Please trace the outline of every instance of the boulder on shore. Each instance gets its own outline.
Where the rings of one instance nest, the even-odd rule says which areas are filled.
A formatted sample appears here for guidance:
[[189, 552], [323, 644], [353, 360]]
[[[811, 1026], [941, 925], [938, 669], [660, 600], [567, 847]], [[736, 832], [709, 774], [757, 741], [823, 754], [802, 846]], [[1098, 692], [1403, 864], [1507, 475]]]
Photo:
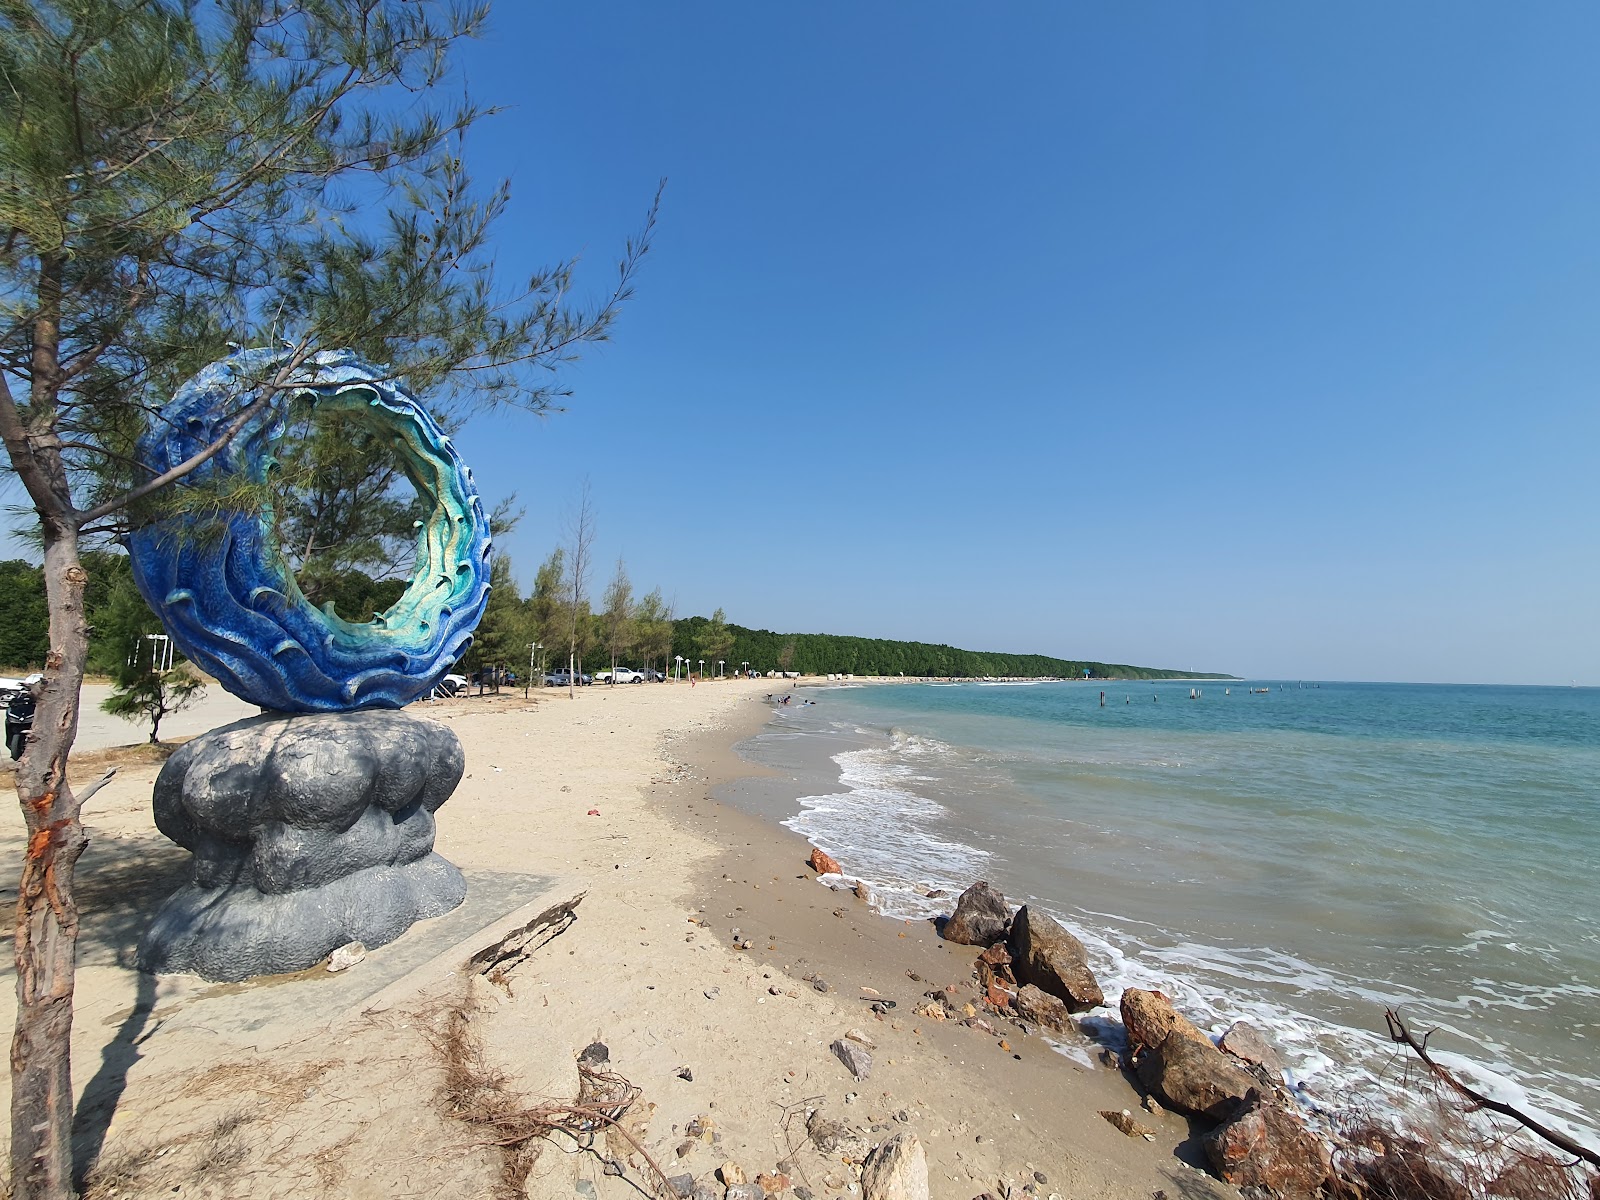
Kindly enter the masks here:
[[1136, 1054], [1143, 1047], [1157, 1047], [1174, 1031], [1210, 1046], [1210, 1039], [1176, 1010], [1169, 999], [1162, 992], [1128, 988], [1123, 993], [1120, 1003], [1121, 1016], [1125, 1027], [1130, 1051]]
[[820, 848], [814, 848], [808, 860], [809, 865], [819, 874], [842, 874], [842, 869], [839, 863], [825, 851]]
[[1258, 1029], [1244, 1021], [1236, 1021], [1223, 1035], [1219, 1044], [1222, 1049], [1248, 1064], [1261, 1068], [1266, 1074], [1280, 1081], [1283, 1070], [1283, 1063], [1275, 1048]]
[[1011, 911], [1003, 895], [984, 881], [979, 881], [963, 891], [958, 900], [953, 914], [944, 924], [940, 934], [945, 940], [968, 945], [987, 946], [1005, 939]]
[[1020, 988], [1014, 1002], [1017, 1015], [1024, 1020], [1057, 1032], [1068, 1032], [1072, 1027], [1071, 1017], [1066, 1004], [1060, 999], [1030, 984]]
[[1297, 1117], [1275, 1105], [1263, 1102], [1258, 1094], [1230, 1121], [1208, 1134], [1203, 1143], [1208, 1163], [1219, 1178], [1240, 1188], [1263, 1188], [1286, 1200], [1313, 1200], [1333, 1171], [1329, 1154], [1321, 1141], [1307, 1129]]
[[1146, 1047], [1138, 1056], [1135, 1065], [1140, 1081], [1158, 1096], [1167, 1107], [1219, 1121], [1229, 1120], [1244, 1107], [1249, 1096], [1259, 1088], [1258, 1081], [1226, 1054], [1204, 1039], [1198, 1041], [1175, 1029], [1155, 1048]]
[[1020, 984], [1031, 984], [1061, 999], [1072, 1012], [1084, 1011], [1104, 1004], [1104, 993], [1088, 964], [1086, 950], [1078, 939], [1048, 915], [1023, 906], [1012, 921], [1008, 947], [1013, 959], [1013, 971]]

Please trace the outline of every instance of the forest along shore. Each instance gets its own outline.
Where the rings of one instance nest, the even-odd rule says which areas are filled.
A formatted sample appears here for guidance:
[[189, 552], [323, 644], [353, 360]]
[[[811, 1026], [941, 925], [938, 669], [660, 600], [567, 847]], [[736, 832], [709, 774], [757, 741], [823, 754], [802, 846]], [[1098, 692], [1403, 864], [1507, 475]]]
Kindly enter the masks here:
[[[801, 840], [708, 798], [718, 781], [755, 770], [730, 749], [767, 719], [766, 680], [603, 688], [524, 700], [519, 693], [416, 707], [455, 730], [467, 751], [467, 777], [439, 814], [438, 850], [465, 870], [473, 889], [459, 914], [425, 923], [337, 976], [320, 969], [233, 986], [139, 975], [124, 964], [155, 907], [182, 877], [186, 856], [154, 831], [149, 808], [155, 765], [127, 764], [87, 807], [91, 844], [79, 868], [85, 916], [73, 1054], [86, 1197], [196, 1193], [214, 1196], [639, 1196], [639, 1190], [738, 1200], [884, 1194], [886, 1145], [939, 1196], [1204, 1197], [1232, 1194], [1180, 1158], [1188, 1124], [1173, 1116], [1145, 1118], [1153, 1139], [1124, 1137], [1097, 1114], [1131, 1104], [1123, 1079], [1095, 1062], [1067, 1062], [1039, 1038], [963, 1027], [914, 1015], [923, 992], [970, 977], [972, 954], [817, 884]], [[16, 814], [0, 830], [7, 852], [20, 854], [23, 825]]]

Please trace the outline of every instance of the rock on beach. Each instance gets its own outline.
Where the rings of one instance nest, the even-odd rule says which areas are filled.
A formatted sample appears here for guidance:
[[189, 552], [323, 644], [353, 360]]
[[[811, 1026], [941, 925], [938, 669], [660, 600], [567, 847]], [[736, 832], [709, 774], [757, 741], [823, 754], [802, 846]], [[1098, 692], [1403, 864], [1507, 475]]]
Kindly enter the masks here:
[[1259, 1082], [1232, 1057], [1216, 1047], [1205, 1034], [1175, 1010], [1168, 998], [1158, 992], [1128, 988], [1122, 996], [1121, 1010], [1138, 1077], [1168, 1108], [1221, 1121], [1228, 1120], [1244, 1107], [1249, 1096], [1260, 1088]]
[[1061, 999], [1072, 1012], [1084, 1011], [1104, 1004], [1104, 994], [1088, 963], [1085, 948], [1076, 937], [1047, 915], [1024, 905], [1012, 922], [1008, 946], [1013, 959], [1013, 971], [1019, 983], [1030, 984]]
[[926, 1154], [918, 1138], [910, 1132], [902, 1132], [888, 1139], [869, 1155], [864, 1166], [861, 1182], [864, 1200], [930, 1200], [930, 1194]]
[[842, 874], [842, 869], [839, 863], [825, 851], [820, 848], [814, 848], [808, 860], [809, 865], [819, 874]]
[[1016, 1014], [1024, 1020], [1057, 1032], [1068, 1032], [1072, 1027], [1071, 1016], [1064, 1001], [1028, 983], [1019, 989], [1015, 1001]]
[[1010, 918], [1010, 911], [1003, 895], [984, 881], [978, 881], [965, 890], [958, 899], [954, 912], [940, 932], [945, 940], [968, 945], [987, 946], [1005, 939]]
[[1204, 1148], [1208, 1163], [1219, 1178], [1240, 1188], [1263, 1188], [1286, 1200], [1312, 1200], [1332, 1173], [1332, 1163], [1326, 1147], [1295, 1116], [1274, 1105], [1263, 1102], [1258, 1095], [1243, 1112], [1205, 1137]]

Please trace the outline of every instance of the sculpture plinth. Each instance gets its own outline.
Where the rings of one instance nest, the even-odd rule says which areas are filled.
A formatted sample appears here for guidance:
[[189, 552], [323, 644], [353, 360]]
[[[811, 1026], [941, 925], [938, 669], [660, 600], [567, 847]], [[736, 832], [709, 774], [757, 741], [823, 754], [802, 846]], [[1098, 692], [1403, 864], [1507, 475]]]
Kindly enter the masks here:
[[192, 881], [167, 900], [139, 944], [138, 964], [142, 970], [193, 973], [218, 982], [304, 969], [351, 940], [373, 947], [395, 940], [417, 919], [442, 915], [462, 903], [467, 886], [459, 870], [434, 852], [434, 813], [458, 785], [465, 765], [460, 742], [447, 727], [389, 710], [313, 715], [263, 715], [214, 730], [184, 745], [166, 762], [155, 785], [154, 810], [159, 830], [194, 854]]

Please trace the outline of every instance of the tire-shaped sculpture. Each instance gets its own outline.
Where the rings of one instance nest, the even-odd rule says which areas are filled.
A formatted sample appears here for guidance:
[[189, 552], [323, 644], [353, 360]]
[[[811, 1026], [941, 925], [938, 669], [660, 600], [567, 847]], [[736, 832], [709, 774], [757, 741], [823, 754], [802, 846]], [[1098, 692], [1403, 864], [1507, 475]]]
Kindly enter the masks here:
[[[320, 407], [348, 411], [390, 435], [403, 469], [432, 513], [420, 527], [415, 570], [405, 593], [387, 610], [363, 625], [338, 618], [331, 603], [318, 610], [302, 593], [277, 544], [272, 511], [205, 519], [174, 518], [136, 530], [127, 539], [135, 582], [180, 650], [237, 697], [266, 709], [295, 714], [400, 707], [426, 694], [467, 650], [488, 598], [491, 549], [488, 524], [470, 473], [444, 432], [407, 391], [348, 351], [318, 353], [221, 451], [189, 474], [185, 484], [223, 489], [230, 473], [263, 485], [275, 463], [272, 452], [294, 398], [308, 396]], [[180, 388], [138, 447], [142, 464], [158, 476], [214, 442], [288, 358], [282, 351], [245, 350], [212, 365]]]

